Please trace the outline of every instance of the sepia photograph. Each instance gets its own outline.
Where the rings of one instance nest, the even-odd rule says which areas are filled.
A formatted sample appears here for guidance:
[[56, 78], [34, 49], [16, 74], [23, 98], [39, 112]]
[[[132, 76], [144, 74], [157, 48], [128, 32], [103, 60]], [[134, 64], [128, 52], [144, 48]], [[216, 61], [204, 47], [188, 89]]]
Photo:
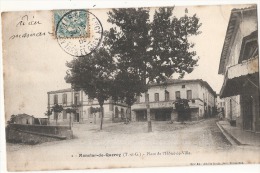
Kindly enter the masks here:
[[174, 4], [170, 6], [119, 8], [33, 10], [21, 11], [6, 11], [1, 13], [2, 23], [2, 49], [4, 104], [6, 156], [7, 171], [43, 171], [156, 167], [237, 165], [248, 164], [260, 164], [259, 149], [260, 149], [259, 78], [258, 8], [258, 4], [235, 4], [179, 6]]

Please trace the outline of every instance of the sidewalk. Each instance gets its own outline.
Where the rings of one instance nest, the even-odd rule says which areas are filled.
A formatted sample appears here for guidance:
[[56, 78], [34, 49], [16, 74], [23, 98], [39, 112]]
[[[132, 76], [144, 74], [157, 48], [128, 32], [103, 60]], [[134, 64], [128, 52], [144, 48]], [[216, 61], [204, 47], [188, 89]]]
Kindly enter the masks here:
[[260, 147], [260, 133], [259, 133], [244, 131], [241, 129], [240, 128], [231, 126], [229, 122], [227, 121], [218, 121], [217, 124], [221, 130], [222, 132], [226, 137], [232, 145], [246, 145]]

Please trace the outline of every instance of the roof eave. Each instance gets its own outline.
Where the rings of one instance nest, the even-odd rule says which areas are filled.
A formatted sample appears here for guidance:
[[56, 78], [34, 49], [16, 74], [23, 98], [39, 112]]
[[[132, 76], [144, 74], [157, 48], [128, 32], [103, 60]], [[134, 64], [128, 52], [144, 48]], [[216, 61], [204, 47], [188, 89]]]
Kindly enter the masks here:
[[[232, 30], [234, 31], [237, 21], [238, 23], [238, 19], [240, 16], [241, 12], [245, 12], [258, 9], [257, 8], [257, 6], [255, 5], [252, 6], [247, 8], [239, 9], [233, 9], [231, 12], [227, 29], [226, 33], [222, 50], [220, 59], [219, 66], [218, 74], [220, 74], [224, 75], [225, 72], [224, 69], [225, 64], [228, 52], [231, 51], [227, 48], [230, 47], [231, 39], [234, 34], [235, 34]], [[231, 38], [230, 35], [230, 30], [231, 32]], [[232, 20], [235, 20], [233, 23]]]
[[230, 49], [229, 49], [231, 42], [232, 38], [236, 33], [234, 32], [236, 24], [237, 24], [238, 19], [238, 15], [236, 15], [237, 11], [232, 10], [229, 20], [228, 26], [227, 28], [225, 37], [224, 42], [222, 49], [220, 60], [218, 74], [224, 74], [224, 67], [226, 60], [228, 52], [229, 54]]

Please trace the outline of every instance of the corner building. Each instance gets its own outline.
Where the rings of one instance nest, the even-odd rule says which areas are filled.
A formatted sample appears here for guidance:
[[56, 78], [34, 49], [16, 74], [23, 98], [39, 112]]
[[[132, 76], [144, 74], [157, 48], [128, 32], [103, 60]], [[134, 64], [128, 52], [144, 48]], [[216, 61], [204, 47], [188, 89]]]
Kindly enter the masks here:
[[251, 7], [242, 9], [232, 9], [227, 29], [223, 47], [221, 55], [218, 73], [224, 76], [224, 81], [220, 93], [220, 98], [224, 98], [225, 102], [225, 117], [230, 121], [234, 121], [237, 126], [246, 131], [256, 132], [260, 132], [259, 101], [259, 55], [257, 13], [257, 9], [256, 5]]
[[[56, 124], [56, 116], [57, 118], [57, 124], [69, 124], [70, 120], [74, 123], [100, 123], [101, 117], [101, 113], [99, 112], [95, 113], [91, 113], [91, 107], [96, 108], [100, 107], [98, 102], [95, 98], [94, 100], [88, 98], [88, 97], [83, 90], [76, 91], [70, 88], [69, 89], [65, 89], [47, 92], [48, 98], [48, 104], [47, 109], [50, 110], [56, 104], [63, 106], [63, 111], [60, 113], [56, 113], [52, 112], [52, 114], [49, 119], [51, 124]], [[104, 122], [119, 122], [123, 121], [126, 116], [127, 107], [124, 103], [118, 102], [116, 103], [110, 99], [105, 101], [103, 106], [104, 118]], [[67, 113], [65, 109], [72, 108], [73, 105], [76, 109], [76, 113]]]
[[[216, 107], [216, 92], [212, 89], [208, 83], [200, 79], [195, 80], [168, 80], [166, 84], [151, 84], [148, 91], [149, 96], [149, 100], [151, 112], [151, 120], [158, 121], [177, 121], [177, 116], [178, 118], [177, 112], [175, 108], [174, 102], [178, 96], [181, 99], [189, 99], [189, 105], [191, 109], [191, 120], [197, 120], [201, 119], [205, 117], [210, 117], [214, 116], [214, 110]], [[132, 121], [147, 121], [146, 111], [145, 94], [141, 94], [143, 95], [137, 97], [137, 100], [131, 108], [131, 117]]]

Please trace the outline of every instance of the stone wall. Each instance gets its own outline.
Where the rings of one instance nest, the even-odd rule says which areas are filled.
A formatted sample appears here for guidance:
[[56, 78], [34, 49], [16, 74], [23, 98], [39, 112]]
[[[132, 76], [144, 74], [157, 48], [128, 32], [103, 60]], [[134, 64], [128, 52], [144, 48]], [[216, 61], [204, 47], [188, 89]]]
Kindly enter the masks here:
[[9, 124], [6, 128], [6, 138], [7, 142], [22, 143], [34, 144], [52, 141], [69, 139], [73, 138], [73, 133], [68, 126], [53, 126], [37, 125], [33, 125], [13, 124]]

